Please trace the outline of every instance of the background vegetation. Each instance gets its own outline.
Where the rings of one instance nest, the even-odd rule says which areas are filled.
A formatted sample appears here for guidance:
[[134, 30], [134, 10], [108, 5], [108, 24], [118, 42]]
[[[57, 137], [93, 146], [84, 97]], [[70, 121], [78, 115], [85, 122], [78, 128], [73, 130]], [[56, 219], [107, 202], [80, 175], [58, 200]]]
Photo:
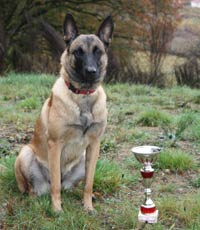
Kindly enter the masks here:
[[62, 25], [65, 14], [69, 13], [73, 14], [78, 24], [81, 33], [94, 33], [97, 29], [101, 21], [110, 13], [113, 17], [116, 25], [112, 49], [109, 53], [110, 57], [109, 60], [108, 75], [105, 82], [130, 82], [156, 85], [161, 87], [175, 84], [190, 85], [193, 87], [199, 87], [199, 65], [198, 61], [199, 53], [199, 33], [200, 29], [197, 25], [199, 20], [199, 8], [190, 8], [190, 1], [179, 1], [179, 4], [172, 0], [134, 0], [121, 0], [117, 1], [113, 0], [73, 0], [69, 1], [63, 0], [56, 1], [50, 0], [1, 0], [0, 17], [0, 73], [6, 73], [12, 70], [19, 72], [53, 73], [58, 74], [60, 56], [65, 48], [65, 46], [62, 36]]

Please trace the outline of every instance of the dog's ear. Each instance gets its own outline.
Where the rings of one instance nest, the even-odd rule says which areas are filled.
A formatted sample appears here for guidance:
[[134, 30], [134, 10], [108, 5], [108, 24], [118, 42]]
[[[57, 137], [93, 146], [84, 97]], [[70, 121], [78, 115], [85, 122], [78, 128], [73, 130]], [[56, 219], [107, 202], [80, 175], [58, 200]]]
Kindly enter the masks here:
[[114, 29], [114, 24], [111, 16], [108, 16], [102, 23], [99, 28], [97, 35], [107, 48], [110, 43], [111, 43], [113, 31]]
[[64, 39], [67, 45], [69, 45], [78, 35], [78, 29], [76, 25], [76, 23], [72, 15], [71, 14], [67, 14], [65, 17], [65, 19], [63, 25]]

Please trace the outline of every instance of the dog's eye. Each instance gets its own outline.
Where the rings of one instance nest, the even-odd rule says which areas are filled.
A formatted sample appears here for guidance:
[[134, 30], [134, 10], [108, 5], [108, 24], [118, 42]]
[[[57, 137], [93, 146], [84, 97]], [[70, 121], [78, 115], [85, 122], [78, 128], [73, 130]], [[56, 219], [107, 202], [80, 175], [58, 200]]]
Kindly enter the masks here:
[[96, 45], [93, 49], [93, 54], [99, 55], [99, 57], [102, 53], [102, 52]]
[[73, 52], [76, 57], [81, 57], [84, 53], [83, 49], [81, 48], [76, 49], [74, 52]]

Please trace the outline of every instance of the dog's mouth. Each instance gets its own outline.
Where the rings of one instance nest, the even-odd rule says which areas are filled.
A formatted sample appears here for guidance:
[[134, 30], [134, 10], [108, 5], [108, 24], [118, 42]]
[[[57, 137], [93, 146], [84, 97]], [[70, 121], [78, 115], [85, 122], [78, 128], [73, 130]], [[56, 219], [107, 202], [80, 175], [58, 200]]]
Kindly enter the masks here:
[[81, 85], [81, 88], [88, 89], [93, 88], [93, 86], [100, 83], [101, 81], [101, 80], [100, 76], [93, 78], [92, 78], [89, 76], [83, 76], [76, 73], [69, 75], [71, 80]]
[[100, 76], [96, 75], [95, 76], [89, 75], [85, 75], [85, 74], [83, 75], [77, 74], [75, 78], [76, 78], [79, 83], [86, 85], [91, 86], [100, 82]]
[[75, 81], [79, 84], [79, 88], [82, 90], [88, 90], [95, 89], [100, 82], [101, 81], [97, 80], [95, 81], [91, 81], [93, 82], [87, 81]]
[[91, 83], [82, 82], [80, 86], [80, 90], [81, 89], [85, 90], [94, 89], [96, 84], [100, 83], [99, 82]]

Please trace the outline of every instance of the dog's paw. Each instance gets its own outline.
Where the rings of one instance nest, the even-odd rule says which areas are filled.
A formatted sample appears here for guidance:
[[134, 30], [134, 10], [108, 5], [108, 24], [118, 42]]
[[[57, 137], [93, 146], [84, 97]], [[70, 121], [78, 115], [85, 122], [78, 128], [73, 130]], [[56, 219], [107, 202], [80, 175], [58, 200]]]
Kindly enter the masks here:
[[84, 206], [84, 211], [88, 213], [90, 215], [96, 215], [97, 214], [97, 210], [92, 207]]
[[56, 208], [52, 206], [52, 210], [57, 213], [62, 213], [63, 211], [62, 207], [58, 207], [60, 208], [56, 207]]
[[52, 203], [52, 210], [55, 212], [62, 212], [63, 210], [61, 206], [61, 202], [56, 202]]

